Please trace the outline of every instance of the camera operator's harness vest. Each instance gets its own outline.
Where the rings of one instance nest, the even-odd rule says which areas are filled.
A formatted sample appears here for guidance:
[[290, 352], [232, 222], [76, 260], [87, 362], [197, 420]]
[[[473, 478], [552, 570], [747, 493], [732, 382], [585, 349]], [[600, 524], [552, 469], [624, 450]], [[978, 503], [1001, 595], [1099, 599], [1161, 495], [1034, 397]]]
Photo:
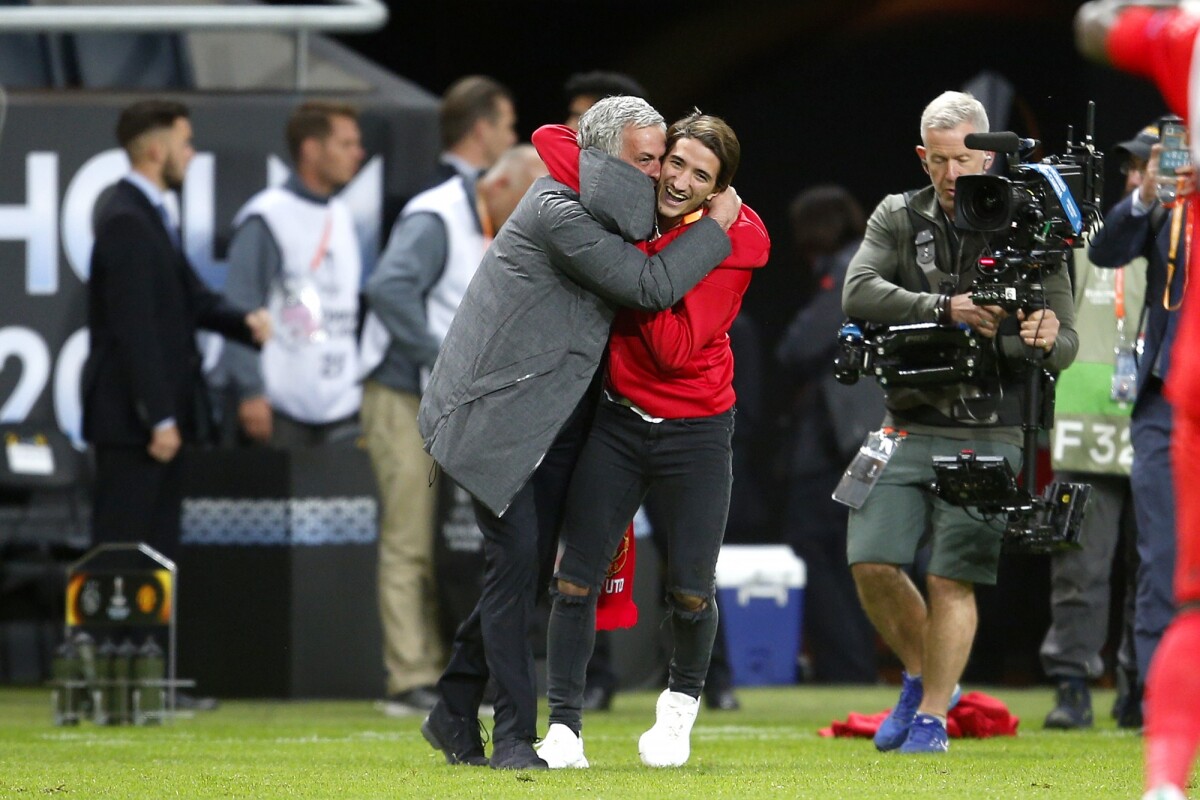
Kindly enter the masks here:
[[[948, 273], [938, 268], [936, 243], [937, 225], [931, 220], [914, 210], [911, 204], [912, 199], [920, 190], [911, 190], [903, 194], [906, 212], [912, 229], [917, 266], [920, 268], [924, 291], [931, 292], [948, 293], [952, 294], [966, 290], [967, 286], [961, 286], [963, 273]], [[957, 267], [960, 254], [951, 241], [950, 261]], [[953, 227], [952, 221], [947, 229], [949, 235]]]
[[[997, 338], [987, 339], [969, 331], [980, 343], [979, 351], [992, 362], [979, 379], [967, 382], [958, 381], [944, 386], [923, 386], [919, 388], [886, 388], [887, 406], [896, 419], [924, 425], [965, 428], [1014, 426], [1021, 425], [1021, 408], [1017, 376], [1005, 367], [1005, 360], [996, 351]], [[938, 267], [939, 262], [960, 267], [961, 244], [955, 248], [953, 223], [948, 221], [947, 236], [951, 251], [947, 258], [937, 259], [937, 224], [914, 209], [910, 201], [922, 190], [911, 190], [903, 194], [905, 208], [912, 232], [913, 247], [924, 291], [954, 295], [966, 291], [971, 285], [969, 269], [948, 273]]]

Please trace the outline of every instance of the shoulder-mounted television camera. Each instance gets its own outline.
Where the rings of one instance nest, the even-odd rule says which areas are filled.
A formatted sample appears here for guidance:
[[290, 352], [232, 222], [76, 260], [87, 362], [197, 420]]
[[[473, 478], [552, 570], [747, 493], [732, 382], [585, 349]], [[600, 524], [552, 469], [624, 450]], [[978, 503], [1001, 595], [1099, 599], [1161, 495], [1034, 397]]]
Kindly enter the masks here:
[[984, 233], [990, 250], [978, 260], [978, 276], [971, 290], [976, 304], [999, 306], [1010, 312], [1044, 307], [1042, 276], [1060, 268], [1069, 258], [1070, 249], [1083, 246], [1085, 233], [1101, 221], [1101, 193], [1103, 181], [1103, 154], [1094, 147], [1094, 103], [1089, 103], [1086, 132], [1081, 142], [1073, 142], [1073, 132], [1069, 128], [1065, 152], [1034, 163], [1022, 162], [1040, 145], [1037, 140], [1021, 138], [1011, 132], [968, 134], [963, 141], [968, 148], [1003, 153], [1005, 166], [1003, 175], [966, 175], [955, 180], [955, 226], [962, 230]]

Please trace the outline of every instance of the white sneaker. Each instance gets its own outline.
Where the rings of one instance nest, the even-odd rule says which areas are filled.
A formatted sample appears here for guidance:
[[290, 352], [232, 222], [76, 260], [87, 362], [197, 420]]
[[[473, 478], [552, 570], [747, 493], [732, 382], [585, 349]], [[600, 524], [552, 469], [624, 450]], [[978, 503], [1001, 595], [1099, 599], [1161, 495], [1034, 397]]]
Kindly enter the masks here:
[[652, 767], [678, 767], [686, 763], [690, 754], [690, 732], [699, 712], [699, 699], [665, 689], [656, 702], [656, 721], [653, 727], [644, 733], [639, 740], [639, 755], [643, 763]]
[[584, 754], [582, 738], [578, 736], [566, 725], [559, 723], [550, 724], [546, 737], [535, 748], [538, 756], [548, 764], [550, 769], [576, 768], [585, 769], [590, 766]]
[[1163, 784], [1149, 791], [1143, 796], [1143, 800], [1188, 800], [1183, 792], [1177, 787], [1171, 784]]

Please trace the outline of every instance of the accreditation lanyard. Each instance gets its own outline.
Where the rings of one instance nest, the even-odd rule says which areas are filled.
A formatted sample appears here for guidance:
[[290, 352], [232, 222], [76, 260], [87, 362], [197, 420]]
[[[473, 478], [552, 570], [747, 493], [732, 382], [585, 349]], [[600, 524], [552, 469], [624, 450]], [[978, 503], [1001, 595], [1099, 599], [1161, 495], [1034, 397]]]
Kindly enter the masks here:
[[332, 232], [332, 214], [331, 212], [326, 215], [324, 228], [316, 250], [310, 263], [310, 272], [316, 272], [320, 267], [328, 251]]
[[[1118, 350], [1124, 347], [1133, 347], [1126, 335], [1126, 321], [1125, 270], [1129, 267], [1127, 265], [1114, 270], [1114, 314], [1116, 322], [1117, 339], [1116, 346]], [[1136, 349], [1140, 352], [1140, 342]]]
[[[1163, 308], [1169, 311], [1175, 311], [1180, 308], [1186, 291], [1188, 279], [1188, 266], [1187, 261], [1192, 251], [1192, 234], [1195, 221], [1194, 203], [1188, 202], [1174, 206], [1172, 210], [1166, 281], [1162, 301]], [[1181, 229], [1185, 243], [1183, 270], [1183, 286], [1179, 294], [1179, 302], [1171, 304], [1171, 289], [1179, 256], [1178, 251]], [[1184, 221], [1185, 212], [1187, 217], [1185, 226]]]
[[1114, 289], [1115, 299], [1114, 310], [1119, 330], [1123, 329], [1126, 314], [1125, 309], [1125, 266], [1115, 270]]
[[[676, 227], [683, 227], [694, 223], [700, 220], [704, 215], [704, 209], [696, 209], [696, 210], [684, 216], [680, 222], [667, 229], [668, 232]], [[664, 231], [660, 231], [656, 217], [656, 220], [650, 241], [656, 240], [663, 235]]]
[[496, 232], [495, 227], [490, 214], [486, 205], [481, 198], [476, 196], [476, 209], [484, 242], [484, 251], [488, 248], [495, 236]]

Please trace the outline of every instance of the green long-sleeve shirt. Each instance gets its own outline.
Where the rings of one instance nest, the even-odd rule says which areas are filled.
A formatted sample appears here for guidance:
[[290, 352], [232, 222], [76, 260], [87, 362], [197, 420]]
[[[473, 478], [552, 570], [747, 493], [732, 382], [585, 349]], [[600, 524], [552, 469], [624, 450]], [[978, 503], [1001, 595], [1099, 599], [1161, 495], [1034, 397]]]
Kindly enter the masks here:
[[[875, 209], [868, 222], [863, 243], [849, 265], [843, 293], [843, 309], [848, 316], [886, 325], [935, 321], [941, 281], [953, 282], [955, 294], [967, 292], [978, 274], [978, 258], [990, 249], [982, 233], [955, 231], [940, 208], [933, 186], [912, 194], [909, 204], [912, 211], [932, 224], [935, 268], [927, 274], [918, 263], [918, 246], [914, 243], [915, 232], [903, 194], [888, 195]], [[942, 387], [889, 389], [887, 393], [888, 412], [884, 424], [948, 437], [999, 440], [1020, 444], [1021, 432], [1011, 419], [977, 423], [947, 420], [945, 426], [914, 423], [910, 415], [922, 406], [943, 410], [958, 397], [970, 396], [974, 388], [969, 383]], [[1041, 365], [1055, 373], [1071, 364], [1079, 346], [1074, 326], [1075, 315], [1069, 276], [1063, 268], [1042, 277], [1047, 307], [1053, 310], [1061, 323], [1056, 343]], [[1003, 359], [1018, 360], [1024, 355], [1014, 321], [1002, 325], [996, 344]], [[1001, 385], [1015, 398], [1017, 384], [1009, 380]]]

